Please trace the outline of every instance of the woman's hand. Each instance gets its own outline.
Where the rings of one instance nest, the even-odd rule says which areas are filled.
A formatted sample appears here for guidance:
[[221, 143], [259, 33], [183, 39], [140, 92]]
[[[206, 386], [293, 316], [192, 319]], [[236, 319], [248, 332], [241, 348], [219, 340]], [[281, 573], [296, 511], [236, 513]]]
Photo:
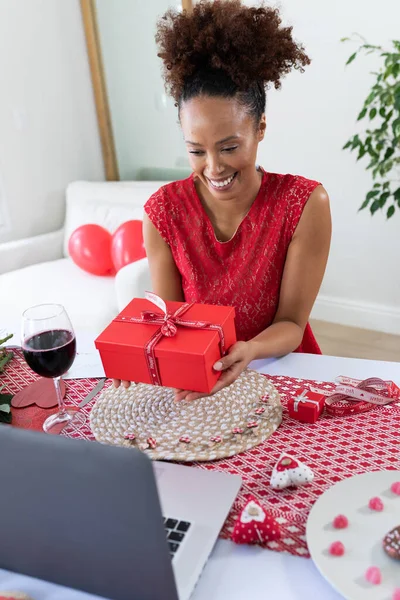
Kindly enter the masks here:
[[128, 389], [130, 387], [131, 383], [130, 381], [122, 380], [122, 381], [118, 379], [113, 379], [113, 384], [116, 389], [120, 387], [121, 383], [125, 389]]
[[244, 342], [240, 341], [233, 345], [226, 356], [220, 359], [214, 366], [214, 370], [224, 371], [210, 394], [193, 392], [185, 390], [175, 390], [175, 400], [178, 401], [184, 400], [191, 401], [214, 394], [233, 383], [247, 367], [250, 362], [255, 358], [255, 352], [253, 342]]

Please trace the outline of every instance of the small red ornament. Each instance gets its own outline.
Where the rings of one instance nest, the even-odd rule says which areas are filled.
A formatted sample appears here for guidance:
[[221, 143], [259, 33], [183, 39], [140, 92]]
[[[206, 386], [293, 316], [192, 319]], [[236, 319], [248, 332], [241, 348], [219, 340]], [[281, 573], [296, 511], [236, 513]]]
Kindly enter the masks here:
[[150, 449], [155, 449], [157, 445], [157, 442], [155, 438], [149, 437], [147, 440], [148, 446], [149, 444]]
[[242, 428], [236, 427], [238, 428], [234, 428], [232, 431], [233, 434], [242, 434], [244, 430]]
[[191, 442], [191, 440], [189, 436], [187, 436], [183, 435], [185, 436], [181, 436], [179, 440], [180, 442], [185, 443], [187, 444]]
[[252, 497], [250, 497], [240, 514], [235, 524], [231, 539], [236, 543], [241, 544], [251, 544], [258, 543], [263, 544], [269, 541], [274, 541], [280, 539], [281, 535], [280, 529], [278, 524], [272, 516]]
[[257, 421], [252, 421], [247, 423], [247, 428], [251, 429], [254, 428], [258, 427], [258, 425], [259, 425]]

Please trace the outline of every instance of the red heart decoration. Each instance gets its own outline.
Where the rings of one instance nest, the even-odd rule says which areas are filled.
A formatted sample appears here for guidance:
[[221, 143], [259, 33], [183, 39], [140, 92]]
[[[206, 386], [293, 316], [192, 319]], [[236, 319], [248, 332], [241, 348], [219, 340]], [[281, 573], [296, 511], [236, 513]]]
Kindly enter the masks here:
[[[14, 395], [11, 402], [11, 406], [15, 408], [24, 408], [34, 404], [44, 409], [56, 406], [58, 403], [56, 392], [53, 380], [44, 378], [40, 378]], [[64, 398], [66, 389], [64, 381], [61, 378], [60, 383], [61, 392]]]
[[232, 539], [235, 543], [242, 544], [264, 543], [280, 539], [281, 535], [279, 525], [270, 513], [268, 513], [254, 497], [249, 497], [247, 502], [236, 521], [232, 535]]

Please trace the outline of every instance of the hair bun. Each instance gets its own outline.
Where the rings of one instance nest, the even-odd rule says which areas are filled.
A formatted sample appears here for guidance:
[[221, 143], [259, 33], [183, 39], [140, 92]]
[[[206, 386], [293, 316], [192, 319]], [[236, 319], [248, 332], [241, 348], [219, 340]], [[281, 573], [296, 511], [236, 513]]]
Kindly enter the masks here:
[[294, 41], [292, 35], [292, 27], [283, 27], [278, 9], [264, 6], [256, 7], [243, 6], [240, 0], [200, 0], [191, 13], [169, 10], [158, 22], [156, 40], [159, 50], [158, 56], [164, 61], [164, 77], [167, 90], [176, 100], [180, 98], [185, 81], [200, 70], [215, 69], [222, 69], [240, 89], [244, 90], [256, 81], [261, 82], [264, 86], [272, 82], [277, 89], [281, 84], [281, 78], [294, 68], [302, 71], [310, 61], [302, 46]]

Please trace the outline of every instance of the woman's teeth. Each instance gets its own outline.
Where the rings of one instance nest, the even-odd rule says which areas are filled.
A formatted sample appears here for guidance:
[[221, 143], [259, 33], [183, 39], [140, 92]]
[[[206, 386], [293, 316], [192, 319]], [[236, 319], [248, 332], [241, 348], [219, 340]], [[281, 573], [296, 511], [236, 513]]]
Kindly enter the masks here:
[[225, 187], [230, 184], [233, 180], [236, 174], [233, 174], [232, 176], [223, 181], [215, 181], [210, 179], [211, 184], [215, 187], [217, 188], [221, 188]]

